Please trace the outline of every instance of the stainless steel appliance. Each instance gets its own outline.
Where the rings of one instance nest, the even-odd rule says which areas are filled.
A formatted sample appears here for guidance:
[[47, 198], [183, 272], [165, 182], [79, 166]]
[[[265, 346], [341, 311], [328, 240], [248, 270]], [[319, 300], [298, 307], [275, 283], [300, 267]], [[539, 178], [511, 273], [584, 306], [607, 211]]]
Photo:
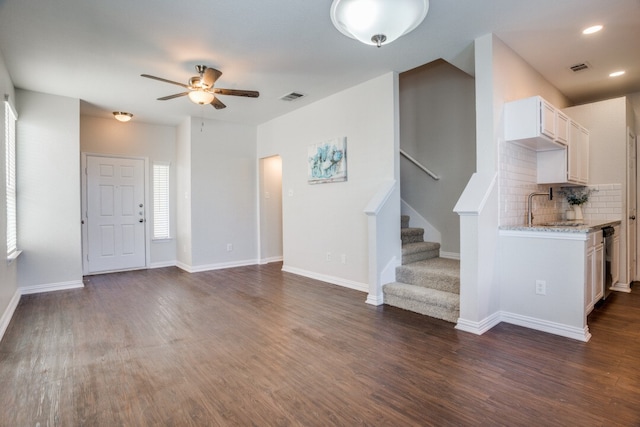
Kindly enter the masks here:
[[607, 226], [602, 228], [603, 234], [604, 256], [604, 263], [603, 274], [604, 274], [603, 283], [604, 290], [603, 297], [603, 301], [607, 298], [611, 292], [612, 280], [613, 255], [614, 257], [613, 248], [613, 244], [615, 231], [614, 227]]

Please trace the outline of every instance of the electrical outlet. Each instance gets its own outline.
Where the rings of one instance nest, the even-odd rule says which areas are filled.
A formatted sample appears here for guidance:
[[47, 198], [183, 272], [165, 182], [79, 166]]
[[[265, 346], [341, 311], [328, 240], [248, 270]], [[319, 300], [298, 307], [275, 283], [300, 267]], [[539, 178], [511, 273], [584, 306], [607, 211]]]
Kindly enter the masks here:
[[326, 259], [325, 257], [326, 262], [330, 262], [331, 260], [331, 253], [329, 252], [326, 253]]
[[542, 280], [536, 280], [535, 285], [535, 293], [538, 295], [546, 295], [546, 281]]
[[233, 250], [233, 245], [232, 243], [228, 243], [227, 246], [227, 251], [230, 252]]

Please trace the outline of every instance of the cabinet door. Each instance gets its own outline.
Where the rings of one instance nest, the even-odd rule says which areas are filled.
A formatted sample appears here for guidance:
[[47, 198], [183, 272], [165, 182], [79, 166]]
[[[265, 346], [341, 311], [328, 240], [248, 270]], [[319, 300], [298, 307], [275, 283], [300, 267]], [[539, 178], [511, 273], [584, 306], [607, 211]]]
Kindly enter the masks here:
[[589, 166], [589, 131], [580, 125], [579, 134], [579, 143], [577, 149], [577, 181], [583, 184], [588, 184]]
[[594, 298], [593, 289], [594, 273], [593, 268], [594, 256], [595, 248], [592, 246], [587, 249], [586, 262], [586, 270], [585, 293], [585, 309], [587, 314], [591, 312], [594, 307]]
[[560, 111], [556, 111], [556, 125], [555, 140], [565, 145], [569, 144], [568, 143], [569, 129], [569, 117]]
[[579, 162], [578, 152], [580, 143], [580, 125], [574, 121], [570, 121], [569, 126], [568, 151], [568, 164], [567, 177], [569, 182], [579, 182], [578, 162]]
[[618, 282], [619, 278], [619, 263], [620, 243], [620, 239], [619, 235], [620, 231], [620, 227], [615, 227], [616, 229], [612, 246], [611, 263], [612, 285], [614, 285]]
[[540, 133], [547, 136], [552, 139], [555, 139], [555, 127], [556, 111], [555, 107], [546, 101], [540, 98], [540, 112], [541, 116], [540, 119]]
[[604, 270], [604, 248], [602, 243], [601, 243], [595, 247], [593, 262], [593, 275], [594, 275], [592, 284], [593, 286], [592, 290], [593, 300], [594, 304], [602, 298], [604, 294], [604, 283], [603, 278]]

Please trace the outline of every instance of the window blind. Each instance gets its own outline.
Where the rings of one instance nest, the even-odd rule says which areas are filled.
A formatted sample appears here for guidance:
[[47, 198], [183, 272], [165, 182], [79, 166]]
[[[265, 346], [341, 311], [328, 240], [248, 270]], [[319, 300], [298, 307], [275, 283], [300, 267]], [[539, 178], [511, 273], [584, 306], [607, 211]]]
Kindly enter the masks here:
[[152, 167], [153, 173], [153, 239], [167, 239], [171, 237], [170, 232], [170, 201], [169, 197], [170, 169], [170, 164], [162, 162], [154, 162]]
[[17, 119], [13, 109], [8, 100], [5, 100], [5, 145], [6, 153], [5, 157], [6, 165], [6, 199], [7, 221], [7, 255], [10, 256], [17, 252], [17, 222], [16, 218], [17, 214], [16, 207], [16, 136], [15, 132]]

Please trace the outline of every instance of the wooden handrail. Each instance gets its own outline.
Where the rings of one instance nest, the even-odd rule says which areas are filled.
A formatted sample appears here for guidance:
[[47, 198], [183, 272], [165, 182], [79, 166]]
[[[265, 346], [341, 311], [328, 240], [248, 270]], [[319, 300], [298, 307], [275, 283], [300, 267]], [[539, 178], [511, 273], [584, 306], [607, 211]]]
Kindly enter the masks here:
[[424, 166], [417, 160], [404, 151], [405, 150], [400, 149], [400, 154], [419, 168], [426, 173], [435, 180], [439, 180], [441, 178], [440, 177], [430, 170]]

